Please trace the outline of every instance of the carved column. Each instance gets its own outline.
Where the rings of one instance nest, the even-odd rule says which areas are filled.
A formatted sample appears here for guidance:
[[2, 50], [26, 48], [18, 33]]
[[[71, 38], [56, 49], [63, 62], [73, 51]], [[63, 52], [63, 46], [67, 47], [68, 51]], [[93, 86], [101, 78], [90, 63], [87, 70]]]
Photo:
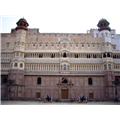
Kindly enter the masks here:
[[22, 86], [22, 99], [24, 99], [24, 86]]
[[60, 84], [59, 86], [59, 95], [58, 100], [60, 103], [60, 94], [61, 90], [60, 89]]
[[72, 98], [72, 85], [70, 85], [70, 101]]
[[106, 56], [107, 58], [107, 54], [106, 52]]
[[18, 86], [15, 86], [15, 90], [16, 88], [15, 93], [16, 91], [15, 95], [16, 101], [18, 98]]

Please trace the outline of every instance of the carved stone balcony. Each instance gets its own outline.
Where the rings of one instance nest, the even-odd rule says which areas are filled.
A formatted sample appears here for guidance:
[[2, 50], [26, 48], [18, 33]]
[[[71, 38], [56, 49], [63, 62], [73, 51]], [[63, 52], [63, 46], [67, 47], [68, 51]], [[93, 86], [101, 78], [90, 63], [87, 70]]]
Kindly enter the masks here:
[[76, 63], [76, 64], [81, 63], [86, 63], [99, 64], [103, 63], [103, 60], [100, 58], [69, 58], [65, 57], [67, 58], [27, 58], [25, 59], [25, 63], [59, 63], [63, 62]]
[[109, 57], [105, 57], [107, 58], [103, 58], [103, 62], [108, 62], [106, 63], [110, 62], [113, 62], [113, 58]]

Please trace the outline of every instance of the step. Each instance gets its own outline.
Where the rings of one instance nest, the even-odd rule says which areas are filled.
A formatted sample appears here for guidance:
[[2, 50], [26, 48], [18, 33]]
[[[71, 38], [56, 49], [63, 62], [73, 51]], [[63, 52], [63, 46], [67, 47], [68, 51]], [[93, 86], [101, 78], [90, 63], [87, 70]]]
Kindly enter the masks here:
[[61, 102], [71, 102], [71, 100], [69, 99], [61, 99]]

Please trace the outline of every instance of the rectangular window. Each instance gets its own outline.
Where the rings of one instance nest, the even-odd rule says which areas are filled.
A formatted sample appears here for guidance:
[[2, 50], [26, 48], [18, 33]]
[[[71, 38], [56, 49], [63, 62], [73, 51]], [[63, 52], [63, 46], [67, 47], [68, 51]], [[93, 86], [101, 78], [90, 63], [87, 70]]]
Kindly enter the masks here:
[[41, 96], [40, 92], [37, 92], [36, 94], [36, 98], [41, 98]]
[[93, 93], [89, 93], [89, 98], [93, 98]]
[[88, 85], [92, 85], [93, 83], [92, 78], [88, 78]]

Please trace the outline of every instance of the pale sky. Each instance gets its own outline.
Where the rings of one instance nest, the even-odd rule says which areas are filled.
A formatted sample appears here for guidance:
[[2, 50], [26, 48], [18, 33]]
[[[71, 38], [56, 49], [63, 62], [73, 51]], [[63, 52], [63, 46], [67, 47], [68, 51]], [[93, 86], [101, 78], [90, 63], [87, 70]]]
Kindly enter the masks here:
[[0, 15], [0, 33], [9, 33], [11, 32], [11, 28], [15, 28], [17, 27], [16, 23], [17, 23], [19, 19], [24, 17], [27, 21], [29, 25], [28, 29], [29, 28], [39, 28], [39, 32], [42, 33], [85, 33], [88, 31], [86, 30], [94, 29], [98, 29], [97, 25], [100, 19], [105, 18], [103, 19], [107, 19], [110, 24], [109, 26], [111, 29], [115, 29], [117, 34], [120, 34], [120, 15]]

